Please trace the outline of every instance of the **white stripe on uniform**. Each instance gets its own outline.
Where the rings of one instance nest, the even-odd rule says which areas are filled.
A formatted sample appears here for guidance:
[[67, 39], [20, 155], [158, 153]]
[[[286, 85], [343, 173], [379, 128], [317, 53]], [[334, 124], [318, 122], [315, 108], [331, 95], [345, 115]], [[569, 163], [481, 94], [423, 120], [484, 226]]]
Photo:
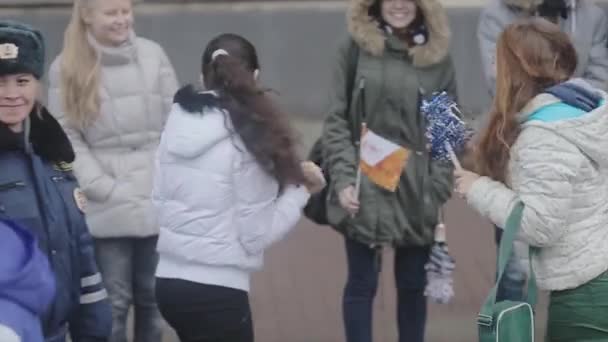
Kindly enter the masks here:
[[94, 273], [96, 274], [90, 276], [84, 277], [81, 278], [81, 287], [87, 287], [99, 284], [102, 282], [102, 278], [100, 273]]
[[97, 302], [107, 298], [107, 293], [105, 289], [103, 289], [92, 293], [86, 294], [80, 296], [80, 304], [89, 304]]

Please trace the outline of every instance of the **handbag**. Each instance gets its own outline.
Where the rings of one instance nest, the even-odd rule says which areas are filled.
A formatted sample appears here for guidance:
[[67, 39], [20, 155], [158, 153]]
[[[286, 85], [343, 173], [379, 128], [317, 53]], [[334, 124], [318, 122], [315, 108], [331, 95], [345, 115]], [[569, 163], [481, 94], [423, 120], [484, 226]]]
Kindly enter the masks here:
[[[530, 274], [528, 284], [527, 301], [506, 301], [496, 302], [496, 295], [498, 287], [503, 276], [510, 256], [513, 251], [513, 243], [520, 228], [524, 205], [520, 201], [511, 212], [506, 224], [499, 248], [498, 267], [498, 274], [497, 281], [484, 303], [478, 316], [477, 322], [480, 342], [534, 342], [534, 312], [533, 308], [536, 303], [537, 291], [535, 277], [530, 264]], [[534, 250], [530, 248], [530, 254]], [[529, 257], [531, 263], [532, 255]]]
[[310, 161], [321, 167], [325, 179], [327, 184], [321, 191], [315, 194], [311, 195], [306, 205], [303, 210], [304, 215], [312, 221], [320, 225], [328, 225], [327, 210], [326, 202], [328, 194], [328, 190], [330, 182], [330, 175], [327, 168], [324, 164], [322, 139], [320, 137], [314, 144], [309, 154], [308, 159]]

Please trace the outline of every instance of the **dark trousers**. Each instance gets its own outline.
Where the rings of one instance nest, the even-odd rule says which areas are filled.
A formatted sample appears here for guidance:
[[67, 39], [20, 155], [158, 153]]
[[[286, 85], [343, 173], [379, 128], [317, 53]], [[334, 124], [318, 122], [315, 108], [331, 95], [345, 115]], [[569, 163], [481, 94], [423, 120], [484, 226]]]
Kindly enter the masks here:
[[[348, 266], [348, 278], [343, 297], [343, 316], [347, 342], [372, 342], [372, 314], [373, 302], [378, 286], [379, 267], [376, 250], [366, 245], [347, 238], [345, 242]], [[426, 273], [424, 268], [429, 256], [429, 247], [405, 247], [396, 249], [394, 270], [397, 290], [398, 304], [397, 314], [399, 334], [399, 342], [423, 342], [427, 313], [427, 303], [424, 294], [424, 290], [426, 283]]]
[[202, 284], [176, 279], [157, 278], [156, 285], [156, 293], [158, 305], [162, 315], [169, 324], [176, 332], [181, 342], [254, 342], [254, 336], [249, 301], [247, 292], [235, 289], [218, 286]]

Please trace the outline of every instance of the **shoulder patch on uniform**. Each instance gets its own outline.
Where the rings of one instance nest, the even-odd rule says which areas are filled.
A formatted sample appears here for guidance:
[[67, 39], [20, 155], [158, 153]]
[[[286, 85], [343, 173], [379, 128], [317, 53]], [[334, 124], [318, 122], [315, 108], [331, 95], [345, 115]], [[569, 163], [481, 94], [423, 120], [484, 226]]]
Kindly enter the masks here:
[[85, 195], [81, 189], [79, 188], [75, 188], [73, 193], [75, 202], [77, 206], [80, 210], [81, 212], [85, 213], [87, 205], [87, 199]]

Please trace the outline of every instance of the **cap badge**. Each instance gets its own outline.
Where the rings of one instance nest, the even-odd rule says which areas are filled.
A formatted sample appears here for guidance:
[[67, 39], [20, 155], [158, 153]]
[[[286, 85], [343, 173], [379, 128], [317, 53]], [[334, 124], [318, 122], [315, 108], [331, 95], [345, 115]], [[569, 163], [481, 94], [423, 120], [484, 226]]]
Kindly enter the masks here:
[[18, 57], [19, 51], [19, 47], [12, 43], [3, 43], [5, 44], [0, 44], [0, 60], [12, 59], [16, 59]]

